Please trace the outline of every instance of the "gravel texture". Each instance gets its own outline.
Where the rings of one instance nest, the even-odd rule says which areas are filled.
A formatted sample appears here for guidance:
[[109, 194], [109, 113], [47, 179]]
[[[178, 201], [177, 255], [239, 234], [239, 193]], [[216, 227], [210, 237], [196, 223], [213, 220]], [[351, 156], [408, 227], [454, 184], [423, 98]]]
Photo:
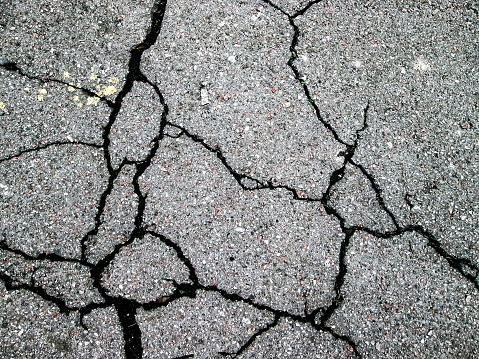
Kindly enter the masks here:
[[85, 251], [88, 261], [95, 264], [112, 252], [115, 247], [127, 241], [135, 226], [135, 219], [138, 203], [138, 198], [134, 191], [134, 187], [132, 184], [134, 172], [134, 166], [128, 165], [123, 167], [120, 173], [113, 183], [112, 189], [107, 198], [106, 203], [101, 218], [101, 223], [96, 234], [91, 234], [86, 241], [86, 249]]
[[57, 78], [62, 78], [68, 73], [67, 81], [76, 83], [90, 80], [91, 74], [98, 76], [97, 80], [107, 82], [109, 78], [124, 79], [128, 71], [129, 49], [142, 41], [150, 24], [150, 3], [143, 0], [131, 2], [125, 0], [106, 3], [90, 0], [79, 2], [41, 0], [31, 4], [8, 0], [5, 9], [2, 13], [2, 47], [0, 51], [0, 58], [17, 63], [20, 68], [27, 70], [32, 74]]
[[348, 334], [360, 344], [359, 349], [364, 357], [373, 358], [395, 357], [420, 358], [476, 358], [479, 354], [477, 343], [479, 336], [475, 329], [479, 324], [479, 313], [475, 310], [477, 299], [477, 289], [450, 269], [445, 260], [441, 258], [428, 246], [425, 239], [409, 232], [401, 236], [385, 240], [366, 234], [360, 234], [354, 237], [347, 256], [348, 273], [344, 283], [345, 301], [343, 307], [335, 313], [330, 323], [338, 332]]
[[188, 276], [188, 270], [178, 258], [175, 251], [162, 242], [157, 238], [147, 234], [142, 240], [137, 240], [129, 247], [123, 248], [119, 253], [112, 264], [107, 268], [108, 274], [104, 279], [104, 287], [111, 295], [120, 296], [127, 298], [131, 298], [139, 302], [147, 302], [173, 294], [175, 288], [172, 281], [184, 283], [189, 281]]
[[338, 267], [338, 252], [342, 237], [337, 221], [326, 215], [319, 203], [293, 201], [290, 193], [284, 190], [270, 190], [244, 191], [214, 154], [188, 138], [181, 137], [177, 139], [165, 139], [142, 180], [146, 184], [145, 191], [148, 195], [145, 213], [145, 223], [156, 231], [165, 235], [185, 249], [185, 253], [196, 269], [200, 282], [206, 285], [214, 285], [269, 306], [298, 314], [329, 304], [334, 295], [333, 286]]
[[242, 358], [311, 358], [350, 358], [354, 357], [352, 348], [342, 342], [337, 340], [330, 334], [326, 332], [319, 332], [308, 324], [296, 323], [287, 319], [280, 319], [277, 325], [261, 336], [256, 339], [255, 345], [251, 347], [243, 354], [237, 357]]
[[385, 232], [394, 230], [394, 224], [390, 216], [383, 210], [374, 190], [367, 178], [362, 174], [360, 170], [352, 166], [346, 166], [346, 168], [343, 180], [337, 183], [332, 189], [330, 197], [330, 203], [345, 220], [346, 227], [365, 227], [374, 231]]
[[131, 161], [140, 161], [145, 159], [150, 151], [152, 142], [159, 132], [161, 121], [162, 106], [154, 89], [147, 84], [139, 82], [135, 84], [133, 88], [124, 99], [123, 107], [120, 111], [112, 128], [110, 138], [111, 142], [109, 148], [112, 159], [112, 163], [113, 167], [117, 168], [124, 158]]
[[6, 291], [3, 284], [0, 289], [0, 295], [3, 303], [0, 310], [2, 318], [2, 324], [0, 330], [2, 341], [0, 352], [3, 358], [83, 358], [121, 358], [120, 354], [123, 344], [123, 340], [120, 327], [115, 312], [111, 308], [96, 310], [83, 319], [88, 331], [78, 325], [78, 314], [71, 313], [67, 315], [60, 313], [57, 307], [24, 290]]
[[[217, 352], [234, 353], [246, 342], [250, 335], [267, 326], [273, 319], [271, 314], [262, 312], [242, 303], [229, 302], [216, 293], [198, 291], [196, 298], [183, 298], [161, 309], [149, 312], [139, 312], [138, 317], [139, 325], [145, 335], [145, 349], [144, 354], [145, 358], [164, 357], [177, 357], [185, 355], [192, 355], [196, 358], [213, 358]], [[166, 323], [175, 323], [170, 325]]]
[[[5, 104], [0, 121], [0, 160], [17, 156], [24, 151], [37, 147], [45, 146], [54, 143], [69, 143], [80, 142], [100, 146], [102, 142], [102, 126], [107, 125], [109, 112], [108, 106], [102, 101], [97, 103], [94, 96], [90, 96], [79, 89], [68, 84], [51, 81], [44, 82], [37, 79], [30, 79], [17, 73], [13, 73], [0, 68], [0, 100]], [[94, 101], [88, 106], [89, 101]]]
[[297, 21], [302, 32], [298, 47], [298, 68], [304, 73], [313, 97], [322, 109], [326, 120], [334, 126], [345, 141], [351, 142], [362, 121], [362, 108], [367, 101], [371, 102], [370, 126], [362, 135], [355, 160], [369, 170], [382, 189], [385, 201], [402, 224], [419, 224], [430, 230], [453, 255], [470, 258], [477, 266], [479, 256], [477, 242], [479, 224], [477, 212], [478, 175], [477, 156], [478, 143], [477, 128], [477, 85], [479, 78], [477, 67], [477, 9], [464, 3], [454, 4], [447, 1], [433, 2], [400, 2], [394, 8], [382, 1], [369, 1], [366, 6], [354, 6], [352, 2], [338, 2], [326, 1], [312, 8]]
[[187, 2], [183, 0], [54, 2], [5, 0], [0, 5], [0, 279], [0, 357], [11, 358], [410, 358], [478, 358], [479, 307], [478, 184], [478, 6], [471, 1], [361, 1], [251, 0]]
[[99, 195], [106, 187], [106, 170], [101, 150], [81, 145], [67, 144], [27, 153], [20, 157], [0, 163], [0, 176], [2, 180], [2, 220], [1, 224], [2, 240], [6, 241], [11, 247], [20, 249], [32, 255], [44, 252], [50, 252], [67, 257], [79, 257], [81, 252], [80, 243], [81, 237], [94, 227], [94, 219]]
[[[344, 149], [323, 126], [318, 125], [314, 112], [287, 64], [291, 54], [289, 48], [293, 37], [286, 17], [270, 6], [260, 1], [246, 2], [234, 2], [226, 8], [222, 0], [199, 4], [187, 1], [177, 1], [168, 8], [163, 25], [164, 30], [160, 35], [158, 44], [145, 53], [142, 65], [146, 74], [159, 83], [169, 107], [169, 120], [204, 138], [210, 146], [219, 146], [227, 160], [235, 170], [265, 181], [271, 180], [279, 184], [289, 184], [311, 194], [318, 195], [327, 187], [330, 173], [341, 165], [342, 159], [337, 155]], [[201, 105], [201, 89], [208, 94], [209, 104]], [[161, 63], [162, 72], [156, 70]]]

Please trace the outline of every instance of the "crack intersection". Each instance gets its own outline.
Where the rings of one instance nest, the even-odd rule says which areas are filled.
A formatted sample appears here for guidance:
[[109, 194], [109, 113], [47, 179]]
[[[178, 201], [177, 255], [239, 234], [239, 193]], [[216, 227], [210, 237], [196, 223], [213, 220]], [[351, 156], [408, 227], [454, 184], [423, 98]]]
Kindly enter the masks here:
[[[5, 240], [0, 241], [0, 249], [30, 261], [70, 262], [81, 265], [89, 269], [93, 283], [103, 299], [102, 303], [93, 303], [80, 307], [69, 307], [65, 301], [47, 293], [43, 288], [32, 283], [19, 283], [11, 276], [0, 272], [0, 278], [5, 284], [7, 290], [25, 289], [56, 305], [62, 313], [80, 312], [80, 325], [87, 329], [83, 322], [84, 316], [99, 308], [114, 307], [123, 331], [125, 358], [143, 358], [142, 332], [136, 318], [138, 309], [149, 311], [164, 307], [181, 298], [195, 298], [198, 291], [215, 292], [229, 302], [240, 302], [273, 315], [274, 319], [253, 333], [235, 353], [219, 352], [221, 356], [240, 356], [261, 336], [277, 326], [281, 318], [287, 318], [299, 323], [309, 324], [318, 331], [329, 333], [336, 339], [348, 344], [357, 358], [362, 357], [357, 344], [351, 337], [337, 333], [328, 323], [337, 310], [344, 302], [343, 285], [348, 274], [347, 255], [353, 236], [358, 232], [365, 232], [380, 238], [392, 238], [407, 233], [415, 233], [425, 238], [435, 252], [479, 290], [479, 268], [468, 259], [456, 257], [448, 253], [434, 235], [418, 224], [401, 226], [383, 198], [382, 191], [377, 181], [364, 166], [356, 162], [353, 158], [361, 140], [361, 134], [368, 129], [369, 101], [364, 108], [362, 128], [356, 130], [354, 143], [345, 143], [333, 126], [324, 119], [317, 104], [314, 100], [303, 76], [294, 63], [298, 56], [296, 48], [301, 31], [294, 21], [296, 17], [303, 15], [318, 1], [312, 1], [291, 15], [269, 0], [261, 0], [286, 16], [293, 31], [293, 37], [290, 47], [291, 56], [287, 63], [313, 109], [319, 124], [324, 127], [337, 143], [346, 147], [345, 151], [339, 154], [343, 159], [341, 167], [330, 173], [328, 187], [319, 198], [304, 195], [296, 188], [271, 181], [263, 181], [235, 170], [219, 147], [210, 146], [206, 141], [186, 128], [168, 120], [168, 105], [158, 85], [147, 78], [140, 70], [141, 57], [145, 51], [155, 44], [160, 33], [167, 4], [167, 0], [159, 0], [153, 4], [150, 27], [144, 40], [131, 49], [125, 85], [113, 101], [100, 97], [111, 109], [109, 120], [102, 133], [103, 145], [81, 142], [54, 142], [27, 149], [8, 157], [0, 159], [0, 163], [11, 160], [25, 153], [37, 151], [53, 146], [80, 145], [103, 149], [103, 154], [109, 175], [107, 187], [101, 194], [94, 221], [95, 226], [81, 240], [81, 258], [67, 258], [54, 253], [42, 253], [35, 256], [9, 246]], [[144, 217], [148, 194], [141, 190], [140, 178], [150, 166], [160, 147], [160, 143], [165, 137], [174, 138], [186, 137], [214, 155], [244, 191], [268, 190], [273, 191], [281, 189], [291, 194], [293, 200], [320, 203], [327, 214], [338, 222], [343, 235], [338, 256], [339, 268], [334, 281], [334, 297], [330, 305], [316, 308], [309, 312], [305, 308], [304, 315], [297, 315], [265, 305], [213, 285], [202, 284], [194, 266], [182, 247], [166, 236], [146, 228]], [[105, 288], [102, 280], [104, 273], [122, 249], [131, 245], [135, 241], [141, 239], [146, 235], [151, 235], [173, 251], [182, 264], [187, 268], [189, 283], [179, 283], [173, 279], [165, 279], [173, 284], [173, 293], [145, 303], [113, 295]], [[127, 94], [131, 91], [135, 82], [144, 82], [154, 89], [163, 108], [159, 131], [151, 141], [151, 147], [146, 157], [138, 161], [123, 159], [118, 168], [113, 168], [110, 151], [110, 134]], [[90, 237], [98, 233], [108, 198], [112, 192], [115, 181], [126, 164], [135, 166], [132, 185], [138, 201], [134, 223], [134, 228], [124, 242], [116, 245], [112, 251], [95, 264], [88, 261], [87, 244]], [[375, 200], [394, 224], [394, 230], [381, 232], [364, 226], [346, 226], [346, 220], [330, 202], [333, 188], [344, 178], [347, 164], [357, 168], [367, 180], [375, 195]], [[43, 82], [51, 81], [66, 84], [61, 80], [43, 79], [27, 74], [13, 63], [7, 63], [0, 66], [23, 76]], [[164, 132], [168, 125], [180, 131], [177, 135], [170, 135]], [[78, 88], [90, 96], [98, 96], [90, 90]], [[177, 358], [195, 357], [189, 354]]]

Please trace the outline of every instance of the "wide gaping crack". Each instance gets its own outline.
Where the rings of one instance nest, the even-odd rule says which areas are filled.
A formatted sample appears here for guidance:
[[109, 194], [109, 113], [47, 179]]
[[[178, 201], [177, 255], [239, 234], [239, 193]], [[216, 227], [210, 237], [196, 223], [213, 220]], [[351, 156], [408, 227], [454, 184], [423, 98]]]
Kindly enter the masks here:
[[[81, 318], [95, 309], [114, 306], [123, 330], [125, 354], [126, 358], [141, 358], [143, 352], [141, 331], [136, 319], [137, 309], [152, 310], [166, 306], [176, 300], [185, 297], [194, 298], [199, 290], [215, 292], [228, 301], [244, 303], [257, 309], [269, 312], [274, 315], [274, 320], [251, 335], [236, 353], [218, 353], [225, 356], [229, 355], [238, 356], [254, 343], [257, 338], [276, 326], [280, 318], [288, 318], [301, 323], [307, 323], [317, 330], [330, 333], [337, 339], [348, 343], [357, 357], [361, 357], [356, 343], [347, 336], [336, 333], [327, 323], [344, 301], [342, 289], [348, 271], [346, 258], [351, 239], [357, 231], [363, 231], [381, 238], [391, 238], [407, 232], [414, 232], [426, 238], [430, 246], [455, 269], [471, 282], [478, 290], [478, 269], [471, 261], [450, 255], [435, 237], [421, 226], [400, 226], [395, 216], [388, 208], [383, 198], [381, 189], [374, 177], [369, 173], [365, 167], [357, 163], [353, 158], [361, 137], [361, 133], [367, 129], [367, 117], [370, 104], [365, 104], [363, 126], [357, 131], [354, 143], [348, 143], [342, 140], [333, 126], [324, 119], [301, 74], [294, 64], [297, 57], [296, 47], [300, 31], [294, 21], [296, 17], [303, 14], [316, 2], [312, 1], [305, 7], [291, 16], [268, 0], [262, 0], [287, 16], [293, 31], [293, 40], [290, 47], [291, 57], [287, 63], [303, 90], [318, 119], [319, 123], [327, 129], [338, 143], [344, 145], [346, 149], [341, 155], [344, 159], [341, 167], [330, 174], [328, 187], [321, 197], [313, 197], [305, 195], [298, 189], [287, 185], [279, 185], [271, 181], [263, 181], [237, 171], [230, 165], [221, 149], [210, 145], [198, 135], [190, 132], [184, 127], [167, 120], [168, 106], [158, 85], [149, 80], [140, 70], [140, 64], [143, 53], [155, 43], [160, 32], [167, 1], [156, 2], [153, 9], [151, 26], [145, 39], [131, 50], [129, 69], [124, 86], [114, 101], [104, 100], [112, 110], [108, 122], [103, 131], [103, 142], [101, 146], [77, 142], [58, 142], [40, 146], [1, 160], [3, 162], [25, 153], [44, 149], [56, 145], [77, 144], [102, 148], [109, 174], [107, 189], [101, 194], [95, 218], [95, 228], [81, 239], [82, 254], [80, 259], [63, 257], [56, 254], [44, 253], [34, 256], [10, 247], [4, 242], [0, 242], [0, 248], [31, 261], [74, 262], [90, 268], [93, 285], [104, 299], [103, 303], [95, 303], [82, 307], [69, 307], [63, 301], [47, 293], [42, 288], [32, 284], [18, 283], [10, 276], [2, 274], [0, 278], [4, 281], [7, 290], [20, 289], [27, 290], [58, 306], [60, 310], [65, 313], [79, 311]], [[253, 299], [243, 297], [214, 285], [205, 285], [200, 282], [195, 268], [180, 246], [165, 236], [145, 228], [144, 217], [147, 195], [141, 189], [140, 178], [150, 166], [159, 148], [160, 142], [166, 136], [178, 138], [184, 136], [197, 143], [201, 144], [205, 150], [215, 154], [217, 158], [244, 191], [252, 191], [261, 189], [272, 190], [282, 189], [291, 193], [293, 200], [321, 203], [327, 214], [338, 221], [344, 237], [341, 243], [339, 254], [339, 269], [335, 279], [334, 287], [335, 297], [329, 306], [317, 308], [302, 315], [297, 315], [265, 305], [256, 303]], [[173, 294], [145, 303], [112, 295], [105, 290], [102, 280], [105, 270], [114, 260], [122, 248], [147, 235], [153, 236], [170, 248], [174, 250], [178, 258], [188, 269], [190, 283], [178, 283], [172, 280], [175, 289]], [[137, 81], [146, 83], [154, 89], [163, 107], [160, 130], [152, 141], [152, 146], [145, 159], [138, 161], [123, 160], [118, 168], [112, 168], [110, 151], [110, 133], [119, 113], [126, 95], [130, 92]], [[125, 165], [133, 165], [136, 170], [133, 176], [133, 188], [138, 201], [134, 223], [134, 228], [127, 240], [115, 246], [114, 250], [94, 265], [88, 261], [86, 250], [88, 238], [98, 233], [107, 200], [113, 189], [114, 182]], [[345, 219], [331, 203], [330, 196], [333, 188], [343, 179], [347, 164], [356, 167], [367, 179], [375, 193], [375, 199], [394, 224], [395, 229], [387, 232], [380, 232], [364, 226], [347, 226]], [[12, 63], [3, 65], [6, 70], [14, 71], [31, 78]], [[168, 135], [164, 133], [168, 125], [180, 131], [177, 135]], [[95, 96], [93, 92], [83, 89], [87, 95]], [[187, 355], [182, 358], [194, 357]]]
[[[357, 231], [363, 231], [384, 238], [392, 238], [407, 232], [414, 232], [426, 238], [431, 246], [442, 258], [446, 259], [450, 266], [457, 270], [477, 288], [477, 269], [470, 260], [450, 255], [440, 244], [435, 237], [421, 226], [400, 226], [395, 216], [387, 206], [382, 196], [382, 192], [376, 180], [364, 167], [353, 160], [354, 153], [360, 139], [360, 133], [367, 128], [367, 112], [370, 104], [365, 107], [363, 127], [356, 132], [356, 138], [353, 145], [343, 141], [332, 126], [322, 118], [318, 107], [311, 97], [310, 92], [298, 69], [294, 65], [294, 60], [298, 57], [295, 49], [299, 35], [299, 29], [294, 23], [294, 17], [305, 12], [300, 12], [291, 16], [269, 1], [265, 1], [284, 14], [288, 16], [290, 23], [294, 30], [295, 35], [291, 47], [291, 57], [288, 64], [303, 88], [309, 102], [316, 112], [318, 120], [330, 131], [338, 142], [346, 146], [347, 150], [342, 154], [344, 158], [343, 166], [331, 175], [329, 186], [322, 198], [301, 197], [295, 188], [284, 185], [277, 186], [271, 182], [266, 183], [247, 175], [236, 172], [227, 162], [224, 155], [219, 148], [210, 146], [197, 135], [189, 133], [185, 128], [171, 123], [169, 124], [176, 127], [181, 131], [173, 137], [178, 137], [184, 135], [196, 142], [200, 142], [207, 150], [214, 153], [244, 190], [267, 189], [281, 188], [290, 191], [295, 199], [309, 201], [321, 201], [328, 214], [339, 220], [345, 239], [342, 244], [340, 254], [340, 270], [336, 279], [335, 288], [337, 295], [332, 305], [325, 309], [318, 309], [317, 313], [322, 312], [320, 323], [325, 325], [334, 312], [340, 305], [343, 300], [341, 290], [347, 271], [345, 259], [350, 240]], [[375, 194], [375, 199], [394, 224], [395, 230], [384, 232], [377, 231], [364, 226], [346, 226], [345, 220], [330, 203], [330, 195], [332, 188], [342, 180], [345, 169], [348, 164], [358, 169], [367, 179]], [[245, 185], [245, 179], [249, 180], [248, 184]]]
[[[136, 322], [136, 309], [140, 306], [137, 302], [119, 297], [110, 296], [102, 286], [102, 277], [105, 269], [123, 247], [129, 245], [135, 238], [140, 237], [145, 233], [141, 230], [146, 197], [141, 192], [138, 179], [149, 165], [156, 152], [165, 124], [168, 108], [157, 86], [152, 84], [140, 71], [141, 56], [147, 49], [155, 43], [160, 32], [167, 1], [156, 1], [152, 8], [151, 25], [144, 40], [133, 48], [130, 52], [130, 58], [128, 66], [128, 72], [124, 86], [113, 102], [98, 95], [92, 91], [78, 86], [74, 87], [93, 97], [99, 97], [100, 101], [105, 101], [111, 109], [109, 120], [103, 130], [103, 145], [93, 147], [102, 148], [109, 175], [107, 187], [100, 197], [95, 218], [95, 227], [81, 239], [81, 259], [66, 258], [56, 254], [42, 253], [36, 256], [32, 256], [19, 250], [10, 248], [5, 242], [1, 243], [2, 248], [27, 260], [49, 260], [53, 262], [75, 262], [90, 268], [93, 285], [104, 298], [104, 302], [99, 304], [95, 303], [82, 307], [69, 307], [62, 300], [50, 295], [42, 288], [32, 284], [18, 283], [10, 276], [3, 274], [1, 278], [4, 282], [7, 290], [24, 289], [36, 294], [44, 299], [57, 305], [63, 313], [79, 311], [81, 324], [86, 328], [83, 323], [83, 317], [98, 308], [114, 306], [123, 329], [125, 356], [129, 358], [142, 358], [141, 332]], [[154, 88], [164, 106], [159, 134], [153, 140], [154, 144], [146, 160], [137, 162], [124, 160], [117, 169], [112, 168], [110, 151], [109, 150], [111, 129], [116, 120], [124, 99], [131, 90], [135, 81], [148, 83]], [[111, 253], [94, 265], [89, 262], [86, 253], [88, 237], [97, 234], [102, 221], [107, 199], [112, 191], [114, 182], [123, 168], [126, 164], [135, 164], [136, 170], [133, 180], [134, 190], [138, 197], [137, 214], [135, 218], [135, 227], [128, 240], [121, 244], [117, 245]], [[31, 75], [21, 69], [14, 63], [8, 62], [0, 65], [7, 70], [16, 72], [25, 77], [37, 80], [43, 83], [51, 81], [67, 85], [72, 85], [58, 79], [45, 79]], [[52, 146], [71, 144], [67, 142], [54, 142], [28, 149], [2, 160], [2, 162], [13, 159], [25, 153], [41, 150]], [[92, 145], [87, 143], [71, 142], [73, 144]]]

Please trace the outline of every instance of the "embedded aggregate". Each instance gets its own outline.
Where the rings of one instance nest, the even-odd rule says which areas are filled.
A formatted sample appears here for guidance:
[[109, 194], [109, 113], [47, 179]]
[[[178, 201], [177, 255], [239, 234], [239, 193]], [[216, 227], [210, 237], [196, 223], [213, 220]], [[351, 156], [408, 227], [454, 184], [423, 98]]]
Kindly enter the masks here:
[[7, 358], [332, 358], [477, 358], [479, 268], [478, 251], [477, 81], [478, 7], [471, 2], [429, 1], [418, 2], [266, 0], [189, 2], [182, 0], [120, 1], [106, 4], [93, 0], [79, 2], [4, 2], [0, 14], [0, 356]]

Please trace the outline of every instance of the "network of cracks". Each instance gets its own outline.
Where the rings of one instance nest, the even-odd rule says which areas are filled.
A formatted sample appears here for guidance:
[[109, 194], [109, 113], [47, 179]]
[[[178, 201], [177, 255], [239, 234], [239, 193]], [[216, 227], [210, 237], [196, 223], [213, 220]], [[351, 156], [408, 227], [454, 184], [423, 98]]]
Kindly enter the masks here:
[[[78, 141], [45, 143], [3, 159], [0, 163], [12, 163], [37, 153], [51, 155], [66, 148], [87, 153], [90, 149], [101, 154], [106, 168], [104, 187], [99, 198], [92, 198], [95, 204], [94, 227], [81, 238], [81, 252], [70, 256], [57, 251], [32, 254], [11, 244], [4, 234], [0, 247], [8, 263], [0, 275], [7, 291], [24, 290], [50, 303], [64, 315], [77, 314], [80, 325], [87, 331], [91, 330], [91, 315], [101, 310], [115, 310], [123, 336], [124, 355], [128, 358], [154, 357], [152, 338], [146, 345], [138, 319], [160, 311], [169, 324], [189, 315], [201, 317], [201, 307], [186, 314], [183, 308], [210, 303], [214, 311], [216, 301], [226, 301], [237, 317], [249, 310], [249, 318], [242, 321], [247, 324], [234, 333], [235, 343], [223, 346], [228, 350], [216, 351], [213, 343], [202, 343], [211, 350], [208, 355], [243, 357], [255, 356], [254, 346], [267, 347], [269, 341], [278, 340], [276, 328], [287, 328], [300, 346], [325, 346], [324, 352], [334, 357], [363, 357], [360, 347], [351, 334], [335, 328], [333, 317], [340, 311], [352, 310], [345, 291], [348, 273], [354, 279], [351, 267], [361, 265], [354, 256], [363, 246], [408, 248], [402, 253], [427, 252], [429, 257], [449, 268], [472, 289], [479, 290], [478, 268], [471, 260], [451, 254], [431, 232], [421, 225], [402, 225], [384, 201], [381, 189], [373, 175], [353, 157], [367, 127], [371, 103], [364, 104], [361, 127], [354, 132], [352, 141], [344, 141], [333, 125], [324, 119], [302, 74], [295, 64], [298, 58], [296, 49], [301, 33], [294, 20], [305, 14], [316, 2], [312, 1], [291, 15], [268, 0], [263, 3], [286, 17], [293, 33], [289, 59], [284, 59], [314, 114], [316, 122], [340, 148], [340, 164], [328, 174], [325, 190], [317, 195], [271, 179], [267, 180], [238, 170], [228, 160], [221, 148], [170, 118], [168, 104], [159, 84], [151, 80], [139, 69], [143, 53], [156, 43], [162, 27], [167, 1], [158, 1], [152, 9], [151, 26], [144, 40], [131, 50], [126, 81], [114, 100], [109, 100], [84, 87], [77, 90], [94, 97], [109, 108], [109, 120], [103, 131], [101, 145]], [[161, 119], [147, 148], [135, 158], [112, 153], [112, 131], [122, 113], [122, 105], [136, 86], [152, 93], [161, 112]], [[339, 187], [353, 175], [367, 187], [367, 196], [384, 226], [353, 224], [337, 206]], [[70, 272], [84, 278], [86, 302], [69, 298], [64, 288], [52, 288], [43, 284], [50, 274]], [[118, 230], [108, 227], [108, 218], [115, 215], [109, 199], [126, 194], [129, 200], [121, 210], [129, 218], [125, 227], [128, 235], [112, 241], [101, 240], [106, 232]], [[256, 283], [269, 278], [241, 276], [241, 258], [246, 269], [249, 260], [263, 269], [263, 275], [274, 279], [273, 292], [263, 293]], [[238, 202], [248, 203], [253, 217], [251, 225], [238, 223], [227, 212]], [[139, 266], [141, 270], [150, 266], [161, 268], [160, 277], [147, 271], [119, 288], [112, 282]], [[15, 74], [45, 83], [55, 82], [67, 85], [64, 80], [39, 78], [13, 63], [5, 63], [1, 67]], [[215, 232], [221, 253], [209, 258], [208, 247], [201, 243], [203, 238], [214, 235], [209, 232]], [[301, 232], [301, 221], [307, 221], [306, 238], [287, 237], [288, 230]], [[318, 238], [328, 243], [329, 253], [315, 253]], [[311, 262], [309, 268], [316, 268], [317, 273], [300, 275], [302, 262]], [[200, 214], [199, 219], [219, 223], [210, 225], [187, 218], [190, 210]], [[281, 249], [271, 250], [274, 245], [287, 247], [295, 256], [281, 255]], [[141, 254], [145, 251], [157, 254], [153, 265]], [[199, 200], [201, 190], [212, 195], [211, 203]], [[142, 294], [135, 293], [139, 281], [144, 281]], [[401, 311], [400, 306], [386, 306], [388, 311]], [[182, 358], [195, 357], [194, 353], [180, 352]], [[378, 251], [365, 249], [370, 257], [378, 255]], [[275, 235], [270, 237], [262, 235], [269, 230]], [[57, 339], [56, 346], [69, 346]], [[124, 266], [115, 265], [119, 257]], [[186, 348], [190, 345], [176, 338]], [[296, 268], [288, 273], [288, 266]], [[189, 190], [190, 196], [181, 197]], [[214, 218], [224, 214], [225, 219]], [[244, 284], [236, 287], [237, 280]], [[321, 228], [327, 222], [329, 227]]]

